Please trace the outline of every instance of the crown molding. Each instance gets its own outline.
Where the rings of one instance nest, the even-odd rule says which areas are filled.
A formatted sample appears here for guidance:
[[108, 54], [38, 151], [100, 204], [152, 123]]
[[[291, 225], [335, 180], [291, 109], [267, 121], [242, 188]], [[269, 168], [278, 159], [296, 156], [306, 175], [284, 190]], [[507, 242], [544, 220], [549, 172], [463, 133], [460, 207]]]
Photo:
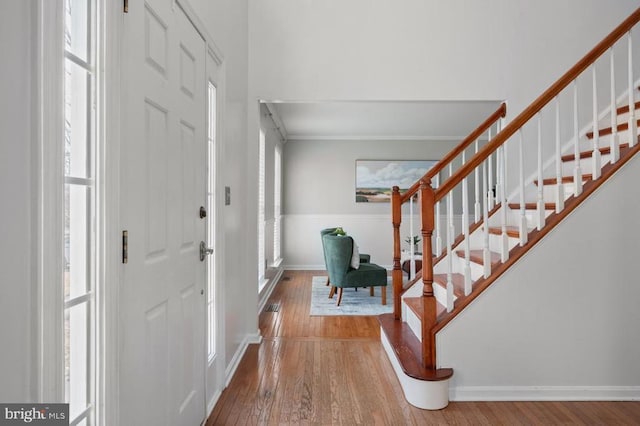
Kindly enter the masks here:
[[[441, 141], [461, 141], [467, 136], [437, 136], [415, 135], [304, 135], [288, 134], [288, 140], [295, 141], [295, 140], [304, 141], [332, 141], [336, 140], [351, 141], [359, 141], [363, 140], [370, 141]], [[480, 138], [479, 141], [486, 141], [486, 138]]]

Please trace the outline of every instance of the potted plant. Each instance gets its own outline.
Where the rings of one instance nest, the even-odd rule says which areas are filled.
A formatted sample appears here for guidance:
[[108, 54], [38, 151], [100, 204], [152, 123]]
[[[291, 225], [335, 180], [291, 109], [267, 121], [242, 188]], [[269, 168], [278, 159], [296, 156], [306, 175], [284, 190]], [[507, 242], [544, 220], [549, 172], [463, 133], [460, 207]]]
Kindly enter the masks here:
[[413, 235], [415, 236], [410, 236], [403, 240], [411, 246], [412, 244], [414, 247], [414, 253], [418, 252], [418, 244], [420, 243], [421, 239], [419, 235]]

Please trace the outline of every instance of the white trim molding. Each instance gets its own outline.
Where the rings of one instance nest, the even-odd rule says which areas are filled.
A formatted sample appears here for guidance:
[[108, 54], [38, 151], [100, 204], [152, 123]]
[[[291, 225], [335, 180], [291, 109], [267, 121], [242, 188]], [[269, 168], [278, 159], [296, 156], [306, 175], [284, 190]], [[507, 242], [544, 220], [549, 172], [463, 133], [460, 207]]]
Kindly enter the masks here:
[[64, 82], [63, 4], [62, 0], [39, 0], [36, 5], [37, 49], [36, 79], [37, 89], [33, 100], [37, 123], [38, 187], [38, 226], [37, 230], [38, 248], [37, 257], [38, 269], [37, 273], [38, 285], [37, 295], [38, 305], [38, 388], [37, 397], [42, 402], [64, 400], [63, 297], [63, 287], [51, 281], [63, 276], [62, 226], [64, 219], [63, 193], [64, 171], [62, 163], [64, 142]]
[[233, 378], [237, 369], [245, 354], [248, 348], [249, 344], [260, 344], [262, 341], [262, 337], [258, 329], [255, 333], [247, 334], [240, 345], [230, 361], [230, 362], [225, 371], [225, 387], [227, 387]]
[[98, 29], [103, 36], [100, 45], [102, 65], [99, 76], [98, 96], [103, 114], [98, 129], [98, 138], [109, 143], [100, 144], [100, 188], [99, 213], [103, 219], [98, 233], [102, 252], [99, 257], [101, 264], [97, 300], [99, 308], [97, 321], [101, 326], [98, 330], [97, 351], [99, 355], [97, 375], [98, 389], [96, 414], [99, 424], [110, 425], [119, 425], [120, 417], [119, 403], [120, 387], [120, 314], [119, 309], [122, 266], [118, 250], [107, 249], [121, 246], [120, 207], [120, 188], [121, 84], [121, 51], [123, 14], [120, 2], [102, 1], [100, 7], [103, 18], [99, 23]]
[[464, 387], [450, 387], [450, 401], [456, 401], [640, 401], [640, 386], [510, 386], [464, 386]]

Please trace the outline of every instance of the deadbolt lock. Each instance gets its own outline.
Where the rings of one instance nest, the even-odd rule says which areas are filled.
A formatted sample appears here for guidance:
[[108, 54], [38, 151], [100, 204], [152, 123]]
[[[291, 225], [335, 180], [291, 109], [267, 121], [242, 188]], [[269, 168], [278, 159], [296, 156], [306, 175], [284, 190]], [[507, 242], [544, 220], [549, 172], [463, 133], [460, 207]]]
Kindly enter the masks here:
[[199, 210], [199, 216], [201, 219], [206, 218], [207, 214], [205, 207], [201, 206]]

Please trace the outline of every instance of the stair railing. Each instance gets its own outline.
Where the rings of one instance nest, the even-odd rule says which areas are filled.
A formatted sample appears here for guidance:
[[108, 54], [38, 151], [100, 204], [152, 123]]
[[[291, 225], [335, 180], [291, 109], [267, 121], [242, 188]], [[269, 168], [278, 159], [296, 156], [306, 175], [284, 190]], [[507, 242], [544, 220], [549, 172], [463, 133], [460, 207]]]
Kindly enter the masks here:
[[[500, 119], [506, 116], [506, 107], [504, 103], [450, 152], [427, 172], [420, 181], [415, 183], [405, 192], [401, 195], [398, 187], [393, 188], [391, 197], [394, 235], [394, 266], [392, 275], [394, 294], [394, 315], [396, 319], [400, 319], [400, 298], [403, 288], [403, 279], [401, 265], [401, 246], [400, 227], [402, 223], [402, 204], [409, 204], [410, 216], [411, 221], [409, 235], [411, 239], [414, 235], [413, 224], [414, 209], [424, 212], [424, 202], [422, 198], [418, 206], [414, 206], [415, 197], [421, 190], [420, 182], [427, 179], [430, 183], [433, 178], [437, 185], [441, 173], [448, 167], [450, 176], [453, 170], [452, 164], [460, 155], [464, 155], [470, 146], [477, 153], [479, 148], [478, 139]], [[441, 241], [440, 218], [440, 206], [438, 202], [436, 215], [437, 219], [436, 225], [431, 228], [432, 233], [427, 236], [424, 226], [424, 215], [422, 215], [421, 231], [423, 248], [423, 269], [425, 264], [424, 249], [424, 244], [431, 243], [431, 236], [435, 228], [436, 233], [437, 247], [435, 253], [441, 254]], [[476, 193], [476, 202], [479, 206], [481, 197], [477, 188]], [[410, 243], [410, 257], [413, 258], [413, 244]], [[410, 273], [412, 278], [415, 273]]]
[[[422, 283], [423, 309], [421, 323], [423, 366], [430, 369], [436, 369], [435, 335], [450, 319], [438, 322], [434, 292], [434, 256], [438, 256], [437, 271], [446, 273], [446, 308], [448, 312], [459, 311], [468, 304], [468, 299], [455, 304], [452, 263], [463, 258], [464, 294], [468, 295], [471, 290], [468, 276], [470, 227], [464, 218], [468, 216], [468, 178], [475, 176], [476, 194], [481, 193], [481, 218], [476, 205], [474, 229], [482, 225], [482, 251], [474, 256], [483, 267], [473, 273], [476, 280], [489, 278], [495, 266], [508, 261], [513, 245], [527, 245], [530, 220], [539, 231], [545, 226], [545, 217], [550, 211], [562, 212], [566, 196], [564, 184], [568, 180], [574, 182], [573, 197], [582, 193], [583, 179], [599, 179], [602, 165], [601, 151], [609, 153], [609, 161], [614, 164], [620, 157], [620, 132], [627, 131], [629, 148], [637, 144], [638, 135], [635, 96], [637, 82], [634, 77], [633, 30], [640, 20], [640, 7], [624, 21], [542, 94], [482, 147], [467, 161], [463, 157], [462, 164], [456, 171], [451, 170], [452, 160], [465, 150], [450, 153], [402, 196], [394, 186], [392, 196], [392, 216], [394, 232], [394, 315], [400, 320], [400, 294], [402, 290], [402, 272], [400, 268], [399, 230], [402, 204], [419, 192], [422, 230]], [[440, 231], [436, 231], [436, 251], [432, 246], [432, 234], [438, 227], [441, 202], [447, 203], [447, 236], [444, 251], [439, 244]], [[461, 235], [453, 239], [453, 196], [462, 196], [463, 222]], [[623, 96], [617, 97], [616, 74], [621, 62], [626, 70], [626, 83]], [[573, 150], [573, 174], [568, 178], [563, 176], [563, 151]], [[526, 169], [534, 161], [525, 161], [525, 140], [535, 139], [535, 170]], [[609, 51], [609, 78], [597, 77], [598, 60]], [[550, 134], [554, 139], [554, 151], [550, 162], [543, 162], [543, 142]], [[589, 174], [582, 174], [581, 154], [585, 143], [589, 143], [591, 161]], [[490, 226], [497, 231], [497, 253], [491, 251], [489, 241]], [[606, 103], [597, 94], [602, 91], [602, 80], [606, 80], [610, 95]], [[553, 202], [545, 201], [544, 184], [553, 184]], [[441, 182], [436, 177], [448, 165], [449, 177]], [[490, 126], [464, 140], [470, 143], [488, 130]], [[627, 111], [627, 123], [617, 124], [618, 114]], [[610, 117], [611, 129], [599, 130], [601, 122]], [[608, 147], [600, 146], [600, 137], [611, 134]], [[591, 84], [585, 86], [584, 76], [591, 67]], [[585, 129], [579, 129], [580, 120], [590, 122]], [[507, 215], [514, 210], [518, 215], [510, 222]], [[582, 112], [589, 109], [592, 117], [586, 118]], [[488, 178], [495, 172], [495, 186]], [[518, 203], [508, 203], [518, 194]], [[454, 250], [463, 241], [464, 250]], [[516, 234], [516, 244], [508, 236]], [[562, 126], [567, 122], [572, 124], [568, 129]], [[562, 140], [568, 140], [571, 144], [563, 145]], [[507, 161], [516, 156], [518, 161]], [[626, 35], [626, 44], [620, 40]], [[513, 193], [507, 197], [507, 190]], [[533, 196], [534, 202], [527, 202]]]

